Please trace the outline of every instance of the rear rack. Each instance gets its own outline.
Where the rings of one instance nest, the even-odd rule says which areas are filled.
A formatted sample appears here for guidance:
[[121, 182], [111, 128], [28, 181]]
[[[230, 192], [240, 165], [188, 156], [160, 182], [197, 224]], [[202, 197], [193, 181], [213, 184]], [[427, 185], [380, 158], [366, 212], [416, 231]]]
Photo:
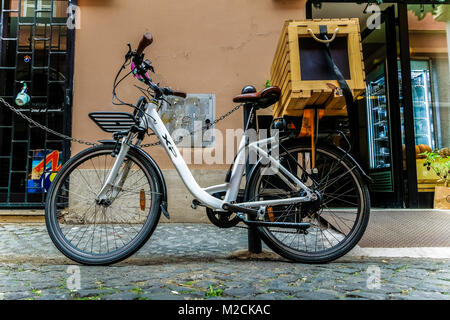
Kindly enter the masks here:
[[137, 123], [136, 120], [132, 114], [124, 112], [90, 112], [89, 116], [103, 131], [113, 133], [119, 131], [125, 131], [130, 130], [131, 127]]

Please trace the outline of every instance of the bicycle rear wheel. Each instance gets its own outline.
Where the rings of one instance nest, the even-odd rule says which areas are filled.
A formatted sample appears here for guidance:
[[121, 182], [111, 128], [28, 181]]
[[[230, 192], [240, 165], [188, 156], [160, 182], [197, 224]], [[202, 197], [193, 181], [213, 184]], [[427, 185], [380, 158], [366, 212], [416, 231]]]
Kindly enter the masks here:
[[[315, 167], [317, 171], [314, 176], [317, 184], [314, 188], [311, 179], [301, 171], [300, 166], [306, 169], [311, 167], [311, 147], [293, 146], [280, 153], [281, 163], [309, 187], [318, 193], [319, 201], [298, 203], [268, 207], [265, 220], [273, 222], [309, 222], [310, 226], [306, 234], [296, 229], [284, 229], [273, 227], [259, 227], [258, 229], [264, 242], [273, 250], [282, 256], [293, 261], [308, 263], [325, 263], [341, 257], [354, 247], [362, 237], [368, 223], [370, 211], [370, 200], [367, 186], [362, 178], [357, 166], [346, 158], [337, 150], [322, 146], [316, 148]], [[259, 164], [249, 182], [246, 201], [253, 201], [275, 199], [282, 199], [304, 195], [304, 192], [295, 192], [278, 176], [265, 174], [266, 166]]]
[[105, 265], [115, 263], [126, 258], [135, 252], [146, 242], [153, 232], [160, 218], [161, 186], [154, 169], [140, 153], [131, 147], [119, 172], [129, 165], [129, 172], [120, 192], [114, 196], [110, 204], [99, 204], [96, 199], [117, 157], [112, 157], [113, 145], [100, 145], [85, 150], [70, 159], [61, 169], [52, 184], [47, 197], [45, 218], [47, 229], [52, 240], [56, 246], [64, 255], [77, 262], [88, 265]]

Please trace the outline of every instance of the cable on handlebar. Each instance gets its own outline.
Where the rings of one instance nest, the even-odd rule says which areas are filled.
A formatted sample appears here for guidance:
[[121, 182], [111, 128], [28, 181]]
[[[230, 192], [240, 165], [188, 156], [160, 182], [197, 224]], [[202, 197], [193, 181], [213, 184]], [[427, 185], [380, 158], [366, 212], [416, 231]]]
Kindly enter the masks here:
[[[147, 93], [155, 99], [161, 99], [167, 102], [164, 98], [165, 95], [171, 95], [186, 98], [186, 93], [174, 91], [167, 87], [161, 88], [152, 81], [148, 73], [148, 70], [154, 71], [150, 61], [143, 61], [143, 54], [138, 55], [137, 51], [132, 51], [130, 43], [128, 45], [129, 49], [125, 57], [125, 61], [116, 75], [113, 83], [112, 100], [112, 105], [123, 106], [128, 106], [138, 110], [138, 107], [130, 103], [125, 102], [118, 97], [116, 90], [120, 83], [131, 74], [144, 83], [149, 87], [147, 90], [135, 85], [146, 97], [150, 99], [147, 95]], [[147, 45], [151, 43], [152, 37], [151, 36], [144, 35], [142, 42]], [[126, 75], [119, 79], [122, 72], [128, 65], [131, 65], [131, 70]], [[149, 92], [150, 88], [154, 94]]]
[[[129, 72], [118, 81], [117, 81], [119, 77], [122, 72], [129, 64], [128, 62], [128, 65], [126, 60], [116, 75], [114, 81], [113, 85], [112, 98], [112, 104], [115, 105], [121, 106], [122, 105], [129, 106], [135, 108], [137, 108], [135, 106], [129, 103], [122, 101], [118, 96], [116, 92], [116, 90], [120, 83], [132, 73], [131, 71]], [[120, 102], [118, 103], [115, 102], [115, 99]]]

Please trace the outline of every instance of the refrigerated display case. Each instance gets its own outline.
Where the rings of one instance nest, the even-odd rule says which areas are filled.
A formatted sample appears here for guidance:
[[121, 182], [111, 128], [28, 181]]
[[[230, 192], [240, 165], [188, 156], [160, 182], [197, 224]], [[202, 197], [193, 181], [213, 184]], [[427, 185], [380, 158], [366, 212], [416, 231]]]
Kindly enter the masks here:
[[[432, 99], [431, 94], [430, 65], [428, 60], [411, 60], [411, 71], [412, 91], [414, 119], [415, 143], [417, 145], [424, 144], [429, 146], [433, 150], [435, 149], [434, 128], [434, 123], [431, 104]], [[402, 120], [402, 142], [404, 143], [404, 129], [403, 117]], [[403, 115], [403, 106], [401, 106], [401, 112]], [[401, 84], [401, 77], [399, 73], [399, 80]], [[400, 89], [400, 99], [402, 94]]]
[[[369, 147], [369, 169], [376, 169], [389, 168], [391, 159], [391, 150], [389, 140], [389, 123], [386, 96], [386, 83], [384, 69], [384, 65], [380, 65], [379, 67], [367, 76], [367, 116]], [[415, 141], [416, 145], [424, 144], [429, 146], [432, 150], [435, 148], [434, 129], [434, 124], [431, 103], [432, 100], [429, 62], [426, 60], [413, 60], [411, 63], [411, 69], [412, 89], [415, 131]], [[404, 144], [404, 133], [403, 106], [400, 106], [401, 110], [402, 144]], [[401, 77], [399, 73], [399, 81], [401, 89]], [[400, 89], [400, 102], [402, 93]]]
[[367, 151], [369, 175], [372, 179], [370, 190], [373, 192], [381, 192], [384, 194], [387, 192], [393, 192], [392, 158], [389, 114], [385, 64], [381, 63], [369, 73], [366, 78], [367, 85], [366, 94], [367, 144]]
[[369, 155], [369, 169], [383, 169], [390, 168], [391, 164], [390, 163], [391, 153], [389, 135], [389, 124], [386, 94], [386, 82], [384, 69], [384, 65], [380, 65], [378, 69], [373, 72], [368, 74], [367, 79], [367, 94], [366, 98], [367, 104], [367, 119]]

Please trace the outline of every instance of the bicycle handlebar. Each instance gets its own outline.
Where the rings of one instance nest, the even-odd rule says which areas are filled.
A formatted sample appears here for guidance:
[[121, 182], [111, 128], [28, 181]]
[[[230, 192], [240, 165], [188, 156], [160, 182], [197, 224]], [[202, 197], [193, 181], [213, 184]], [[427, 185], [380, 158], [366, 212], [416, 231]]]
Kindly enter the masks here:
[[184, 92], [175, 92], [174, 91], [173, 96], [177, 96], [182, 98], [186, 98], [187, 96], [188, 95]]
[[153, 38], [151, 34], [147, 32], [148, 33], [145, 33], [139, 43], [136, 53], [139, 56], [141, 56], [146, 47], [147, 47], [153, 42]]
[[149, 33], [145, 33], [142, 38], [135, 53], [130, 56], [133, 57], [133, 62], [131, 66], [133, 72], [138, 79], [144, 82], [155, 92], [156, 96], [164, 95], [168, 95], [177, 96], [182, 98], [186, 98], [187, 94], [183, 92], [175, 91], [167, 87], [161, 89], [159, 86], [152, 82], [147, 72], [149, 70], [153, 71], [153, 67], [151, 66], [151, 62], [143, 61], [143, 52], [153, 41], [153, 36]]
[[183, 92], [175, 91], [171, 90], [173, 89], [168, 88], [164, 88], [163, 92], [164, 91], [165, 91], [164, 94], [167, 95], [177, 96], [182, 98], [186, 98], [187, 96], [187, 94]]

